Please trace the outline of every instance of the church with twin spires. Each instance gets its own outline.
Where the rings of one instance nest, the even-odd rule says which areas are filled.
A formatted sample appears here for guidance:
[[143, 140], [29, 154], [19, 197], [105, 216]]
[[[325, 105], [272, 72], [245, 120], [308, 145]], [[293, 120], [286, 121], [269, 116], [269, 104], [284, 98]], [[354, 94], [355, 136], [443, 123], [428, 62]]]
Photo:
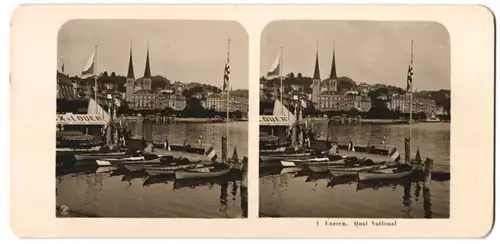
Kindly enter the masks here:
[[177, 111], [180, 111], [184, 109], [186, 105], [186, 101], [185, 97], [178, 93], [168, 93], [161, 91], [156, 91], [152, 89], [152, 78], [150, 65], [149, 44], [148, 42], [145, 67], [144, 70], [144, 75], [140, 84], [136, 84], [136, 79], [135, 79], [133, 62], [132, 47], [130, 48], [130, 52], [127, 76], [125, 85], [126, 89], [125, 99], [129, 105], [130, 108], [138, 110], [162, 110], [169, 107]]
[[[354, 108], [362, 112], [367, 112], [371, 107], [371, 100], [367, 95], [359, 93], [355, 91], [349, 91], [347, 92], [339, 91], [338, 86], [339, 78], [337, 74], [335, 47], [333, 49], [331, 68], [329, 78], [323, 81], [321, 79], [319, 64], [319, 52], [317, 48], [316, 54], [315, 69], [314, 67], [311, 100], [317, 110], [322, 111], [348, 111]], [[322, 82], [324, 84], [326, 81], [326, 86], [322, 86]]]

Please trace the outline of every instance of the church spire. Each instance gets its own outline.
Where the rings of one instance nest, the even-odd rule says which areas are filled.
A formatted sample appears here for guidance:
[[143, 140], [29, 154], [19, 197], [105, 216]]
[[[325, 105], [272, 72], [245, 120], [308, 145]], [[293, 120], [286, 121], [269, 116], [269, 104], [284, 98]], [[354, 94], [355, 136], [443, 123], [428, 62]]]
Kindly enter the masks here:
[[331, 68], [330, 79], [334, 79], [338, 78], [337, 75], [336, 69], [335, 54], [335, 42], [333, 45], [333, 54]]
[[144, 74], [144, 78], [150, 78], [151, 76], [150, 66], [149, 57], [149, 40], [147, 46], [147, 51], [146, 64]]
[[318, 48], [318, 43], [317, 45], [316, 60], [315, 64], [315, 68], [314, 72], [313, 79], [321, 79], [320, 75], [319, 62], [318, 51], [319, 53]]
[[133, 65], [132, 48], [132, 44], [130, 44], [130, 54], [128, 70], [127, 77], [128, 78], [136, 79], [135, 78]]

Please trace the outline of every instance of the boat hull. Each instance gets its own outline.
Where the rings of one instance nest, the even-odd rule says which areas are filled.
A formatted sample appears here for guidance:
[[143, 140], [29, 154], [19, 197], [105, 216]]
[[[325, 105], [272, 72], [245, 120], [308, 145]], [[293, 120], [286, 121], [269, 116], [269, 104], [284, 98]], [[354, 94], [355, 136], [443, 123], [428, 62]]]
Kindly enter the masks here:
[[373, 180], [395, 179], [403, 178], [408, 176], [412, 174], [414, 170], [409, 170], [405, 171], [392, 173], [380, 171], [380, 172], [373, 171], [371, 172], [358, 172], [358, 180], [362, 181]]
[[124, 158], [122, 157], [127, 156], [127, 152], [120, 152], [118, 153], [110, 153], [86, 154], [75, 154], [74, 156], [76, 160], [88, 160], [107, 159], [111, 159]]
[[178, 170], [193, 168], [198, 168], [205, 167], [205, 165], [201, 164], [189, 164], [191, 165], [186, 165], [166, 166], [143, 166], [143, 170], [145, 170], [148, 174], [152, 176], [165, 175], [172, 175]]
[[320, 155], [314, 155], [309, 153], [305, 153], [303, 154], [288, 154], [270, 155], [260, 156], [261, 161], [275, 161], [288, 160], [307, 159], [311, 159], [315, 158]]
[[175, 171], [175, 175], [176, 179], [180, 180], [185, 179], [191, 179], [206, 178], [210, 178], [219, 177], [228, 174], [230, 171], [230, 169], [222, 169], [224, 170], [220, 170], [211, 172], [202, 172], [190, 171], [178, 170], [180, 171]]

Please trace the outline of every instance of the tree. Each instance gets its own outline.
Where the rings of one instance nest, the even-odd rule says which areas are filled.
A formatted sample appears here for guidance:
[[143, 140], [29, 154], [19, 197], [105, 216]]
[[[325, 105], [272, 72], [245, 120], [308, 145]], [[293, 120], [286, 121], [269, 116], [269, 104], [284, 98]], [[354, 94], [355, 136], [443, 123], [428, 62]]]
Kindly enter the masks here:
[[359, 114], [359, 110], [355, 108], [351, 108], [348, 112], [348, 114], [347, 112], [348, 116], [352, 117], [360, 115]]

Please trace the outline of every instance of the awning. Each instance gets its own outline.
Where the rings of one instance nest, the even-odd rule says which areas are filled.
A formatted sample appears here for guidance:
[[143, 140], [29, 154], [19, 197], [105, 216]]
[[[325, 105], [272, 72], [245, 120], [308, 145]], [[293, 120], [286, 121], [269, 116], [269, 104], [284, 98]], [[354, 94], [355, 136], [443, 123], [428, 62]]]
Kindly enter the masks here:
[[260, 118], [259, 122], [260, 126], [288, 126], [292, 125], [292, 123], [287, 117], [283, 116], [262, 115], [261, 115]]
[[65, 114], [63, 115], [57, 115], [57, 125], [106, 125], [107, 123], [103, 118], [103, 117], [99, 115], [87, 114]]

